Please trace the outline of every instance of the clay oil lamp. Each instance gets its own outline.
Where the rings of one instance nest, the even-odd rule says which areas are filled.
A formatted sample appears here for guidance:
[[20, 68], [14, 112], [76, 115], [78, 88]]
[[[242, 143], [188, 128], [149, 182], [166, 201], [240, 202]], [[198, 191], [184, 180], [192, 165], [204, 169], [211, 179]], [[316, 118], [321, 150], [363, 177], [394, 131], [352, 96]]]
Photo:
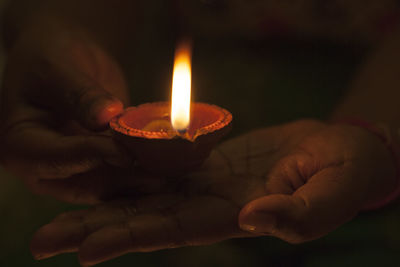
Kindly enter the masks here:
[[147, 171], [168, 176], [179, 176], [196, 169], [203, 163], [218, 142], [231, 129], [232, 116], [230, 112], [217, 106], [204, 103], [191, 103], [191, 47], [189, 42], [185, 41], [179, 44], [176, 50], [173, 75], [172, 92], [172, 102], [159, 102], [142, 104], [136, 107], [129, 107], [122, 114], [111, 121], [110, 126], [118, 140], [127, 147], [138, 164]]

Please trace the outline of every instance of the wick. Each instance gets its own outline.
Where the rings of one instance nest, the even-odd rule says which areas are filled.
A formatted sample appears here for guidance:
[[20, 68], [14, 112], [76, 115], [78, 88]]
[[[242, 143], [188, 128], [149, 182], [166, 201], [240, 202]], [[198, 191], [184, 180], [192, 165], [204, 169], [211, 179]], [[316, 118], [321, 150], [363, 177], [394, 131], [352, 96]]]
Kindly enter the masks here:
[[183, 129], [176, 129], [177, 136], [178, 136], [184, 139], [188, 139], [189, 138], [188, 129], [189, 128], [185, 128]]
[[176, 131], [181, 135], [185, 135], [187, 132], [187, 127], [186, 129], [178, 130]]

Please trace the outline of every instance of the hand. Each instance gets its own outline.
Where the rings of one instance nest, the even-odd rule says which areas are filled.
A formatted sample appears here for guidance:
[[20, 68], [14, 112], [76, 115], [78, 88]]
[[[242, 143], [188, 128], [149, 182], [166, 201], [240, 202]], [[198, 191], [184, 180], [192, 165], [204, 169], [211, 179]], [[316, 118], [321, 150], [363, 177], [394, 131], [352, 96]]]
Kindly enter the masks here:
[[[34, 192], [53, 196], [62, 200], [81, 203], [96, 202], [103, 189], [102, 183], [108, 184], [107, 180], [98, 175], [111, 170], [110, 163], [116, 163], [127, 160], [125, 154], [114, 142], [105, 130], [110, 119], [121, 112], [128, 98], [126, 85], [117, 63], [85, 32], [78, 27], [55, 20], [43, 21], [38, 19], [21, 34], [9, 52], [1, 98], [1, 127], [0, 131], [1, 161], [6, 168], [22, 177]], [[93, 184], [98, 185], [94, 190]]]
[[204, 245], [230, 238], [272, 235], [292, 243], [299, 243], [321, 237], [351, 219], [362, 209], [384, 198], [391, 190], [395, 182], [394, 167], [389, 151], [377, 137], [363, 129], [346, 125], [330, 125], [315, 121], [299, 121], [281, 126], [255, 131], [227, 142], [214, 151], [201, 169], [180, 180], [171, 181], [158, 192], [144, 197], [126, 199], [102, 204], [86, 210], [75, 211], [62, 214], [35, 234], [31, 245], [32, 253], [36, 258], [41, 259], [67, 252], [79, 252], [80, 261], [84, 266], [93, 265], [130, 252], [143, 252], [190, 245]]

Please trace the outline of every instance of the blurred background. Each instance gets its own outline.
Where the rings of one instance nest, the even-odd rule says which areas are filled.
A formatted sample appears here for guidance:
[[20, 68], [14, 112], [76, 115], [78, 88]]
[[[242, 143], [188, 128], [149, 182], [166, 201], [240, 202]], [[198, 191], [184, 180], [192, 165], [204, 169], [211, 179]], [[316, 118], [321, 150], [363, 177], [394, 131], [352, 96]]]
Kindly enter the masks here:
[[[258, 127], [264, 127], [303, 118], [325, 119], [344, 93], [368, 51], [368, 46], [353, 46], [345, 42], [337, 43], [319, 40], [290, 42], [284, 41], [244, 39], [237, 36], [200, 35], [195, 37], [195, 45], [193, 63], [193, 100], [213, 103], [226, 108], [232, 112], [234, 117], [234, 128], [229, 138]], [[272, 237], [230, 240], [210, 246], [167, 250], [151, 253], [140, 253], [132, 254], [98, 265], [102, 267], [137, 266], [149, 267], [156, 266], [232, 266], [261, 267], [308, 266], [400, 266], [400, 203], [395, 203], [381, 210], [362, 213], [357, 218], [321, 239], [300, 245], [290, 245]], [[0, 168], [0, 267], [68, 267], [79, 266], [76, 255], [64, 255], [39, 262], [34, 261], [29, 252], [29, 243], [33, 232], [62, 211], [82, 208], [58, 202], [50, 198], [32, 195], [19, 180]], [[123, 60], [127, 62], [134, 62], [126, 72], [132, 92], [132, 104], [169, 99], [174, 43], [167, 33], [168, 25], [153, 23], [165, 7], [161, 4], [149, 5], [147, 16], [148, 24], [141, 32], [136, 45], [136, 52]], [[4, 63], [4, 54], [0, 53], [0, 63]]]

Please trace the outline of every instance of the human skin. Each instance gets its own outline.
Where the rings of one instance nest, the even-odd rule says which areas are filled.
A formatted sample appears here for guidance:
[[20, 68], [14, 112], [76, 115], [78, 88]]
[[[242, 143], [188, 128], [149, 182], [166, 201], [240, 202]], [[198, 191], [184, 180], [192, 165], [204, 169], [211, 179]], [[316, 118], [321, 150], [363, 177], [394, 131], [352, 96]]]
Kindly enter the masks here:
[[[254, 131], [221, 144], [211, 155], [202, 168], [179, 179], [167, 182], [152, 193], [139, 197], [129, 197], [97, 205], [86, 210], [68, 212], [60, 215], [47, 225], [43, 226], [34, 236], [31, 245], [33, 255], [39, 260], [67, 252], [78, 252], [82, 266], [90, 266], [130, 252], [145, 252], [182, 246], [205, 245], [231, 238], [271, 235], [292, 243], [300, 243], [321, 237], [354, 217], [363, 209], [385, 198], [396, 183], [395, 170], [390, 153], [376, 136], [358, 127], [337, 124], [332, 125], [317, 121], [307, 120]], [[164, 177], [146, 177], [151, 179], [165, 181]]]
[[[88, 27], [83, 27], [76, 21], [72, 22], [59, 16], [38, 12], [37, 17], [25, 23], [20, 32], [8, 34], [8, 56], [2, 88], [1, 103], [1, 162], [5, 168], [21, 177], [35, 193], [50, 195], [62, 200], [74, 203], [96, 203], [107, 188], [112, 188], [113, 183], [102, 177], [111, 172], [118, 166], [131, 163], [125, 150], [114, 142], [107, 130], [109, 120], [123, 111], [123, 106], [130, 102], [126, 84], [120, 67], [110, 52], [106, 43], [99, 41], [107, 37], [100, 36]], [[91, 186], [98, 183], [98, 188]]]
[[[36, 30], [44, 28], [35, 25], [23, 26], [21, 32], [10, 47], [2, 99], [3, 128], [2, 135], [2, 161], [8, 169], [17, 171], [36, 193], [47, 194], [75, 203], [97, 203], [106, 198], [124, 195], [124, 200], [110, 201], [88, 209], [61, 215], [36, 233], [31, 246], [33, 255], [39, 259], [78, 250], [82, 265], [92, 265], [129, 252], [148, 251], [187, 245], [202, 245], [236, 237], [272, 235], [292, 243], [300, 243], [320, 237], [353, 218], [360, 211], [384, 199], [396, 186], [395, 165], [388, 149], [378, 137], [364, 129], [344, 124], [315, 121], [300, 121], [250, 132], [223, 144], [213, 153], [202, 169], [176, 181], [169, 181], [161, 177], [151, 177], [141, 171], [118, 166], [126, 161], [123, 150], [103, 130], [109, 119], [122, 111], [122, 104], [128, 98], [122, 74], [103, 40], [107, 40], [107, 35], [98, 37], [97, 30], [64, 20], [54, 24], [44, 20], [48, 34], [55, 27], [62, 27], [38, 40]], [[360, 72], [347, 96], [334, 112], [332, 118], [356, 117], [374, 122], [382, 122], [394, 130], [399, 128], [399, 115], [397, 101], [400, 96], [397, 64], [400, 60], [397, 48], [400, 44], [399, 34], [393, 34], [371, 58]], [[21, 77], [29, 77], [33, 72], [36, 86], [29, 86], [33, 83], [20, 84]], [[59, 114], [63, 114], [70, 127], [59, 128]], [[67, 102], [60, 95], [75, 95], [76, 101]], [[82, 95], [80, 88], [96, 88]], [[61, 49], [57, 41], [64, 38]], [[110, 112], [108, 103], [114, 107]]]

